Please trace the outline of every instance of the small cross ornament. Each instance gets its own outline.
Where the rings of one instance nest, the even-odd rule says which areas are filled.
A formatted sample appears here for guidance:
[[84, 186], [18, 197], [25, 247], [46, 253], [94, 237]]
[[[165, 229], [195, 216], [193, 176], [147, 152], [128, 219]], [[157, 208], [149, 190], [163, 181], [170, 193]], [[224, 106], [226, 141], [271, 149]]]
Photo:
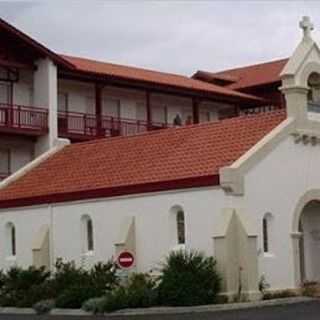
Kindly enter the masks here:
[[310, 38], [311, 36], [311, 32], [314, 28], [314, 26], [310, 19], [311, 18], [307, 16], [303, 16], [303, 17], [299, 24], [300, 28], [303, 30], [303, 34], [304, 38]]

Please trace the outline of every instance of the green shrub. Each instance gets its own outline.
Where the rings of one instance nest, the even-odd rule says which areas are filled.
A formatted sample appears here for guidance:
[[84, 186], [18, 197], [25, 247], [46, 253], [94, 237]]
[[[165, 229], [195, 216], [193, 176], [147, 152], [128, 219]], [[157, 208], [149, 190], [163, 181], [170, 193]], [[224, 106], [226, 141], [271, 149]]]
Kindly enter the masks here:
[[31, 307], [39, 300], [49, 298], [52, 293], [48, 285], [48, 280], [50, 276], [50, 272], [45, 271], [45, 267], [39, 268], [31, 267], [24, 269], [17, 267], [12, 267], [6, 273], [1, 275], [0, 304], [2, 306]]
[[116, 268], [114, 263], [110, 261], [106, 263], [99, 263], [94, 265], [92, 269], [88, 271], [82, 268], [77, 267], [74, 262], [70, 262], [64, 263], [60, 258], [56, 264], [56, 271], [52, 281], [56, 298], [56, 306], [60, 308], [80, 308], [84, 302], [91, 298], [102, 296], [112, 289], [117, 285]]
[[80, 267], [77, 267], [74, 261], [68, 262], [63, 262], [63, 260], [59, 258], [56, 262], [55, 267], [55, 272], [52, 279], [52, 285], [56, 296], [60, 295], [66, 290], [72, 287], [76, 284], [84, 285], [89, 283], [89, 275], [88, 271]]
[[74, 285], [70, 287], [65, 289], [56, 299], [56, 307], [59, 308], [73, 308], [71, 309], [81, 308], [82, 304], [87, 300], [90, 298], [94, 297], [94, 289], [87, 285], [88, 284], [83, 284], [79, 283], [81, 284], [74, 284]]
[[296, 293], [289, 289], [287, 290], [281, 290], [272, 292], [268, 292], [264, 293], [263, 298], [263, 300], [282, 299], [283, 298], [296, 297], [297, 295]]
[[155, 283], [149, 275], [140, 273], [135, 273], [130, 275], [126, 282], [110, 291], [108, 291], [104, 297], [100, 299], [91, 299], [83, 305], [84, 310], [93, 312], [94, 313], [110, 312], [121, 309], [126, 308], [130, 308], [149, 307], [156, 304], [157, 298], [157, 292]]
[[139, 273], [135, 273], [129, 277], [128, 282], [126, 286], [127, 298], [127, 303], [128, 307], [132, 308], [149, 307], [155, 305], [157, 302], [157, 291], [156, 284], [148, 274]]
[[103, 310], [106, 312], [110, 312], [126, 308], [128, 307], [128, 298], [126, 289], [124, 287], [120, 286], [111, 291], [106, 294], [103, 306]]
[[162, 275], [160, 276], [159, 291], [159, 302], [163, 305], [177, 306], [196, 305], [207, 304], [214, 303], [221, 286], [221, 279], [216, 269], [216, 260], [212, 257], [207, 257], [202, 253], [194, 251], [185, 251], [181, 250], [176, 252], [172, 252], [167, 258], [165, 262], [162, 266]]
[[301, 294], [304, 296], [313, 297], [317, 297], [317, 296], [319, 292], [319, 286], [317, 282], [313, 281], [306, 281], [302, 283], [301, 290]]
[[34, 304], [33, 308], [36, 312], [38, 314], [46, 314], [50, 312], [55, 306], [55, 302], [53, 299], [49, 299], [47, 300], [42, 300]]
[[103, 297], [93, 298], [91, 298], [83, 303], [82, 308], [84, 311], [93, 313], [94, 314], [102, 314], [104, 311], [106, 301], [106, 297], [104, 295]]
[[118, 283], [118, 279], [116, 273], [117, 269], [117, 265], [112, 261], [111, 260], [106, 263], [98, 263], [93, 266], [89, 273], [89, 277], [90, 285], [93, 287], [96, 294], [96, 297], [100, 296], [113, 289]]
[[259, 289], [260, 292], [264, 295], [270, 287], [270, 285], [267, 281], [264, 275], [263, 274], [260, 278], [258, 285]]

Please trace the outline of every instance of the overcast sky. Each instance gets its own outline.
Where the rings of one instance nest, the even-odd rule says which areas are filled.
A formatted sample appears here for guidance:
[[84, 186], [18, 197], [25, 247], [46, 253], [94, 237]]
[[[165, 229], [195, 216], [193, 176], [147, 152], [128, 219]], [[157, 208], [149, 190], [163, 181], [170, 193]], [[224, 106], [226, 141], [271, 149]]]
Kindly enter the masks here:
[[120, 0], [116, 1], [108, 0], [80, 0], [4, 1], [0, 0], [0, 16], [50, 48], [56, 52], [99, 59], [117, 63], [133, 65], [165, 71], [190, 75], [198, 69], [216, 71], [227, 68], [271, 60], [289, 56], [301, 38], [301, 31], [298, 27], [298, 22], [303, 15], [310, 15], [315, 25], [314, 38], [320, 40], [320, 1], [252, 1], [170, 1], [160, 0], [156, 1]]

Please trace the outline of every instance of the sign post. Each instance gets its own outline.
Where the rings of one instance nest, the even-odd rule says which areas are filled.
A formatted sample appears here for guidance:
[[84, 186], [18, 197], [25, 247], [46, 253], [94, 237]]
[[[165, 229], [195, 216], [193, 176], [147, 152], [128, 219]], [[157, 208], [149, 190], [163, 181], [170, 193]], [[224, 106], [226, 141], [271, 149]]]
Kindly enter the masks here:
[[126, 270], [132, 268], [135, 262], [135, 258], [133, 254], [131, 252], [127, 251], [121, 251], [117, 258], [117, 263], [120, 268]]
[[135, 262], [135, 258], [133, 254], [131, 252], [127, 251], [121, 251], [116, 260], [117, 265], [121, 268], [119, 269], [117, 273], [120, 279], [121, 283], [126, 283], [127, 279], [128, 281], [129, 274], [129, 270], [134, 266]]

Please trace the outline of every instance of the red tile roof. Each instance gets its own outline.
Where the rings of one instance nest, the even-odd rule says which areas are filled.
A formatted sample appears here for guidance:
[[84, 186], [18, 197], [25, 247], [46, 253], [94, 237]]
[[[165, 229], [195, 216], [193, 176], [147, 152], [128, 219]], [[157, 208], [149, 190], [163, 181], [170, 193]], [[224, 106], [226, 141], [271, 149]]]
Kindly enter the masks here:
[[283, 59], [274, 61], [258, 64], [243, 67], [217, 72], [211, 72], [199, 71], [195, 73], [193, 77], [197, 78], [197, 73], [201, 75], [201, 72], [205, 73], [213, 78], [219, 78], [223, 77], [232, 79], [234, 82], [226, 86], [227, 88], [235, 90], [247, 88], [262, 85], [274, 83], [280, 81], [280, 73], [284, 67], [288, 60], [289, 59]]
[[58, 152], [26, 174], [0, 191], [0, 207], [8, 207], [75, 200], [80, 199], [104, 197], [128, 194], [219, 184], [219, 168], [229, 165], [241, 156], [269, 132], [286, 118], [285, 111], [281, 110], [272, 112], [234, 118], [220, 121], [144, 133], [135, 136], [110, 138], [70, 145]]
[[262, 99], [251, 95], [242, 93], [226, 88], [194, 79], [181, 75], [156, 71], [140, 68], [104, 62], [83, 58], [64, 55], [60, 56], [73, 65], [77, 70], [82, 72], [111, 77], [115, 77], [130, 80], [147, 82], [159, 85], [172, 86], [177, 88], [191, 90], [204, 93], [236, 98], [243, 101], [248, 101], [255, 102], [262, 101]]

